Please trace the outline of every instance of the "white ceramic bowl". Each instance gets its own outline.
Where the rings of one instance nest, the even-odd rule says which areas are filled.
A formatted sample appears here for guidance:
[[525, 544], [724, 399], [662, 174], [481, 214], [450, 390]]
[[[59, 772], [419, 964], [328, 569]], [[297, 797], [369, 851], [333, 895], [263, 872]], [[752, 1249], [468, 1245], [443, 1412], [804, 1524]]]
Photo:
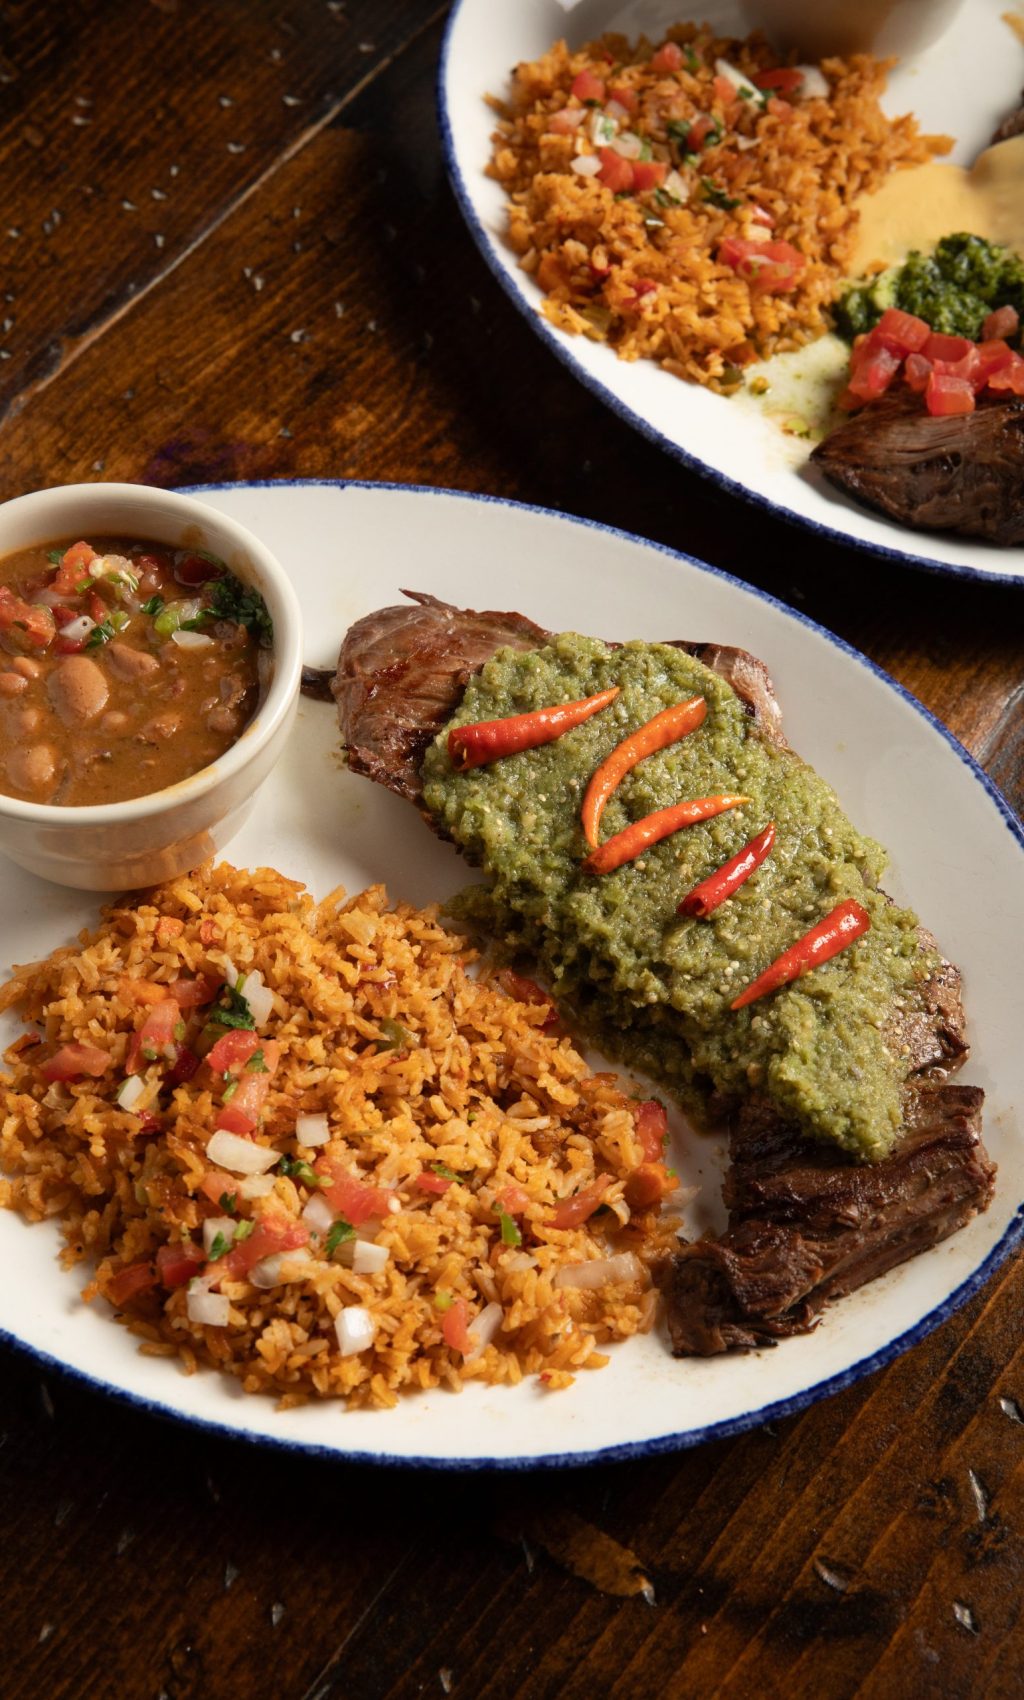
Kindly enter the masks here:
[[741, 0], [741, 7], [750, 28], [761, 28], [778, 47], [792, 48], [810, 58], [870, 51], [882, 57], [918, 54], [938, 40], [950, 26], [963, 0], [836, 0], [817, 0], [810, 6], [807, 0]]
[[297, 707], [302, 661], [302, 621], [295, 593], [276, 557], [242, 524], [183, 494], [139, 485], [97, 483], [65, 486], [27, 494], [0, 505], [0, 558], [26, 547], [75, 536], [118, 535], [179, 547], [200, 548], [219, 556], [240, 579], [255, 586], [264, 597], [274, 625], [273, 668], [270, 684], [255, 715], [239, 738], [216, 762], [174, 785], [148, 795], [113, 804], [64, 807], [31, 803], [0, 793], [0, 851], [31, 872], [66, 886], [109, 892], [150, 885], [185, 872], [222, 849], [248, 816], [257, 792], [283, 750]]

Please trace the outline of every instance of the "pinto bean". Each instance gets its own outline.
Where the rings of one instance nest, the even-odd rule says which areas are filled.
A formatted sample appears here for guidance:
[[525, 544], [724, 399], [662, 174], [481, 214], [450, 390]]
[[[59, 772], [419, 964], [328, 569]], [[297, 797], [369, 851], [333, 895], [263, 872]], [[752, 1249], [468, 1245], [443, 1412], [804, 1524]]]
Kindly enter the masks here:
[[141, 730], [139, 737], [145, 742], [151, 741], [155, 738], [162, 739], [168, 739], [174, 736], [180, 729], [181, 723], [179, 718], [173, 714], [166, 714], [149, 721]]
[[160, 663], [156, 656], [147, 651], [136, 649], [121, 643], [115, 643], [111, 645], [106, 659], [111, 669], [122, 678], [131, 681], [143, 680], [150, 677], [159, 667]]
[[219, 705], [206, 714], [206, 723], [208, 728], [215, 732], [226, 735], [234, 734], [239, 730], [240, 722], [240, 716], [237, 710], [227, 705]]
[[10, 665], [13, 670], [27, 680], [31, 680], [39, 677], [42, 671], [40, 663], [26, 656], [19, 656], [11, 660]]
[[69, 726], [92, 720], [104, 707], [108, 698], [108, 685], [101, 668], [87, 656], [75, 653], [63, 660], [48, 680], [48, 694], [58, 716]]
[[57, 753], [52, 747], [44, 743], [20, 746], [9, 752], [6, 759], [6, 768], [9, 781], [17, 791], [32, 793], [44, 799], [52, 791], [57, 772]]
[[28, 687], [28, 680], [17, 673], [5, 671], [0, 673], [0, 695], [7, 697], [14, 697], [25, 691]]
[[127, 714], [117, 710], [106, 712], [100, 723], [100, 729], [105, 732], [119, 734], [127, 730], [129, 726], [129, 718]]

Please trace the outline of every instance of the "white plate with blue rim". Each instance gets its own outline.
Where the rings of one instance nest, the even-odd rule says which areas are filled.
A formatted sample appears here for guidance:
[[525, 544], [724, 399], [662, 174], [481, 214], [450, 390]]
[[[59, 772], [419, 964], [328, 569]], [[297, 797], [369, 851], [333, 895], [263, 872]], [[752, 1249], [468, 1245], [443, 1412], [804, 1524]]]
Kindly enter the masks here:
[[[673, 0], [461, 0], [457, 0], [448, 23], [439, 76], [439, 110], [448, 169], [465, 221], [497, 280], [543, 342], [577, 380], [656, 445], [710, 479], [716, 486], [828, 538], [851, 544], [882, 558], [965, 577], [1019, 582], [1024, 579], [1024, 547], [1004, 547], [946, 533], [910, 530], [844, 497], [808, 462], [808, 445], [788, 435], [746, 396], [736, 401], [674, 377], [650, 360], [621, 361], [610, 347], [554, 327], [541, 312], [542, 293], [507, 243], [504, 194], [500, 185], [486, 174], [495, 117], [484, 96], [506, 97], [514, 65], [541, 57], [559, 38], [575, 48], [608, 30], [658, 41], [670, 25], [689, 18], [705, 20], [723, 35], [745, 36], [749, 29], [738, 0], [706, 0], [690, 8]], [[1019, 103], [1024, 76], [1024, 42], [1011, 28], [1002, 0], [967, 0], [936, 43], [896, 65], [882, 103], [890, 116], [913, 111], [923, 132], [955, 136], [951, 161], [968, 165], [989, 142], [996, 127]]]
[[[493, 499], [393, 486], [284, 482], [203, 488], [196, 494], [261, 535], [291, 575], [303, 609], [308, 663], [331, 666], [347, 625], [413, 586], [460, 605], [516, 607], [550, 629], [582, 628], [604, 637], [711, 639], [745, 647], [766, 660], [773, 674], [791, 742], [835, 787], [853, 822], [885, 843], [893, 858], [886, 889], [913, 905], [963, 971], [973, 1054], [962, 1077], [986, 1090], [985, 1139], [999, 1169], [994, 1202], [959, 1234], [831, 1308], [815, 1333], [769, 1350], [708, 1360], [675, 1360], [662, 1328], [612, 1348], [608, 1368], [581, 1374], [570, 1389], [550, 1395], [535, 1383], [409, 1396], [390, 1412], [350, 1411], [331, 1401], [283, 1411], [210, 1368], [186, 1377], [173, 1361], [144, 1357], [104, 1304], [82, 1302], [83, 1271], [60, 1268], [55, 1225], [30, 1226], [0, 1209], [0, 1339], [143, 1409], [257, 1443], [370, 1462], [459, 1469], [559, 1466], [653, 1454], [728, 1434], [800, 1409], [896, 1358], [949, 1316], [1020, 1242], [1024, 1176], [1019, 1125], [1024, 1093], [1017, 962], [1006, 942], [1024, 934], [1024, 834], [1000, 795], [949, 733], [894, 682], [838, 639], [769, 597], [691, 559], [605, 527]], [[470, 878], [452, 847], [435, 839], [413, 808], [340, 765], [333, 707], [304, 700], [290, 745], [227, 856], [236, 866], [272, 865], [321, 895], [343, 882], [352, 893], [375, 881], [416, 905], [445, 899]], [[40, 957], [95, 920], [98, 899], [44, 883], [8, 864], [0, 884], [4, 964]], [[721, 1220], [718, 1193], [723, 1157], [717, 1142], [675, 1126], [672, 1156], [683, 1182], [703, 1189], [691, 1208], [691, 1229]]]

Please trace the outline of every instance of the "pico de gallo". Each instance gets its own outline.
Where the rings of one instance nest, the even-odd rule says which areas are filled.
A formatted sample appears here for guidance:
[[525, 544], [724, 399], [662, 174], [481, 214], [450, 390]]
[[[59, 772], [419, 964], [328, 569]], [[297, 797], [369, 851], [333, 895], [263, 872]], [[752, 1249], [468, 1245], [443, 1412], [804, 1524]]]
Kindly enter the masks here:
[[1013, 305], [1003, 305], [988, 315], [982, 324], [980, 341], [937, 332], [923, 319], [894, 307], [886, 309], [873, 329], [857, 337], [851, 351], [849, 384], [839, 399], [839, 406], [850, 412], [876, 400], [894, 388], [905, 388], [920, 396], [923, 408], [933, 417], [973, 413], [979, 397], [1024, 396], [1024, 356], [1009, 345], [1018, 335], [1021, 321]]
[[229, 572], [221, 560], [200, 551], [109, 537], [25, 548], [0, 561], [0, 791], [32, 802], [77, 805], [120, 801], [162, 789], [206, 767], [235, 742], [255, 710], [269, 668], [272, 625], [262, 596]]

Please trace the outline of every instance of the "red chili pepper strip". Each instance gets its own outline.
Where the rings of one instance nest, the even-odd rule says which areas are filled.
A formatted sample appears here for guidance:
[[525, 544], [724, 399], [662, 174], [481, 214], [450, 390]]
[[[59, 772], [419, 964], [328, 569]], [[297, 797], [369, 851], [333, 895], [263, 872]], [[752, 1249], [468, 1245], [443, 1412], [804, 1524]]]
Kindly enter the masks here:
[[770, 853], [775, 840], [775, 825], [770, 821], [768, 826], [733, 857], [691, 890], [678, 906], [677, 913], [704, 919], [735, 892], [765, 860]]
[[611, 703], [619, 695], [619, 687], [613, 687], [588, 698], [497, 720], [476, 723], [451, 730], [448, 739], [448, 753], [457, 771], [464, 772], [514, 753], [539, 746], [559, 738], [566, 732], [585, 721]]
[[870, 915], [856, 900], [848, 899], [841, 903], [784, 952], [731, 1003], [730, 1008], [734, 1011], [787, 984], [827, 961], [850, 945], [871, 927]]
[[609, 799], [626, 775], [643, 759], [672, 744], [699, 727], [706, 715], [706, 703], [703, 697], [698, 696], [674, 705], [658, 714], [619, 743], [598, 767], [590, 780], [583, 802], [581, 816], [586, 841], [593, 850], [598, 847], [598, 830], [603, 811]]
[[582, 864], [584, 871], [595, 874], [607, 873], [634, 859], [651, 846], [681, 829], [708, 819], [749, 801], [747, 796], [724, 794], [704, 798], [687, 800], [647, 815], [608, 840], [586, 858]]

